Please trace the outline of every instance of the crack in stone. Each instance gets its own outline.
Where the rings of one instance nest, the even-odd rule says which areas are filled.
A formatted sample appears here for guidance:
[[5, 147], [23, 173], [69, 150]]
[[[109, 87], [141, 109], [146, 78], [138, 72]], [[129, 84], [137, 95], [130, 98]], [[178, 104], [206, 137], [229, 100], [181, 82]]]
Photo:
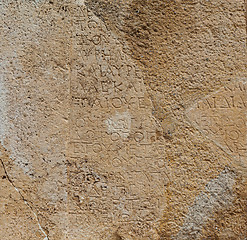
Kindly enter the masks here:
[[49, 240], [48, 236], [45, 232], [40, 224], [37, 214], [36, 214], [31, 205], [24, 197], [18, 188], [17, 188], [13, 182], [10, 178], [8, 174], [5, 166], [2, 159], [0, 159], [2, 165], [7, 179], [9, 182], [15, 189], [17, 191], [21, 198], [31, 211], [35, 217], [36, 220], [39, 228], [41, 232], [45, 235], [45, 238], [42, 240]]

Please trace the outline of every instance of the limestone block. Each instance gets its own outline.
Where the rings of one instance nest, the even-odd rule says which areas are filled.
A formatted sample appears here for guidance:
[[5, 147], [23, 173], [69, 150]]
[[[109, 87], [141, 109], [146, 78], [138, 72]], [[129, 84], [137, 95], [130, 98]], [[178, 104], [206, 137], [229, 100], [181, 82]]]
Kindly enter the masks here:
[[242, 0], [83, 0], [2, 0], [0, 4], [1, 41], [0, 96], [0, 239], [7, 240], [39, 239], [44, 240], [123, 240], [200, 239], [247, 239], [247, 208], [246, 103], [246, 2]]

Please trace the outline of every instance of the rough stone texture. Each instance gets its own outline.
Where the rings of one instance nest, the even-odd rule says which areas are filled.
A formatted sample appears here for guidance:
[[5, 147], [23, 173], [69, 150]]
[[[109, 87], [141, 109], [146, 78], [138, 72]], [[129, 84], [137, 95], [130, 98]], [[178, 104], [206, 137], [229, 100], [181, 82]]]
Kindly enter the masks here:
[[193, 124], [207, 137], [208, 137], [228, 154], [232, 156], [232, 163], [239, 166], [245, 173], [247, 168], [246, 161], [246, 145], [247, 141], [246, 136], [247, 136], [246, 129], [246, 96], [246, 80], [240, 80], [226, 85], [214, 93], [197, 102], [195, 106], [193, 106], [188, 110], [187, 115]]
[[247, 143], [246, 134], [246, 2], [242, 0], [114, 0], [35, 0], [2, 0], [0, 4], [1, 33], [0, 126], [1, 151], [0, 174], [0, 238], [6, 240], [46, 239], [53, 240], [84, 240], [209, 239], [247, 239], [246, 147]]

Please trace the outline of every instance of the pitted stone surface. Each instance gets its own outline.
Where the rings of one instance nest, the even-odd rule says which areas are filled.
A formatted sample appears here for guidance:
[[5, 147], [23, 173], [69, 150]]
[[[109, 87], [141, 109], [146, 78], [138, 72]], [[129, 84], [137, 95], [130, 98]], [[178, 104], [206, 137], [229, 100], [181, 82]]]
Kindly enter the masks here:
[[246, 140], [246, 2], [237, 0], [125, 0], [45, 0], [39, 1], [17, 0], [0, 1], [1, 42], [0, 89], [0, 138], [1, 142], [0, 183], [0, 238], [6, 240], [40, 239], [45, 240], [138, 240], [187, 239], [244, 239], [247, 235], [246, 220]]

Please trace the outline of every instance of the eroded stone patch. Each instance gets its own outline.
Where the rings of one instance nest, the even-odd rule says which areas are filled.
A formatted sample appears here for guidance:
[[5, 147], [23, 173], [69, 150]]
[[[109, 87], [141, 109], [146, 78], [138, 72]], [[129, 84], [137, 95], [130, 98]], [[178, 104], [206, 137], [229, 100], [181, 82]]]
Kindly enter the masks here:
[[131, 117], [128, 112], [124, 112], [122, 113], [118, 113], [110, 118], [104, 121], [106, 125], [108, 130], [108, 134], [114, 134], [114, 133], [121, 136], [121, 137], [126, 138], [129, 136], [131, 128]]

